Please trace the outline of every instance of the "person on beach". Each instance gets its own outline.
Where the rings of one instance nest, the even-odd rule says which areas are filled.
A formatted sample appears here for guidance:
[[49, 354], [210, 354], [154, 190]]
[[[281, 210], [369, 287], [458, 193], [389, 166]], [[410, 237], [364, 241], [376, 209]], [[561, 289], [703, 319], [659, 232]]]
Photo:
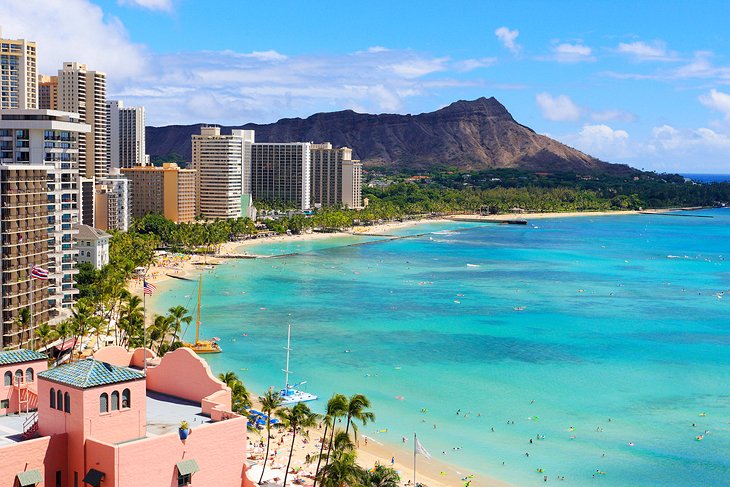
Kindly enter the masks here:
[[392, 456], [391, 461], [391, 466], [393, 466], [395, 462], [394, 456]]

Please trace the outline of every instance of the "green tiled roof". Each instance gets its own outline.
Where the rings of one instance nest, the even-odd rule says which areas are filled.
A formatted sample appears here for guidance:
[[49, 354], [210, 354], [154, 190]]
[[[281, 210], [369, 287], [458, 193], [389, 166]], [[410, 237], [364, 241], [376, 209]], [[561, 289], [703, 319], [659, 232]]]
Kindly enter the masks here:
[[47, 360], [46, 356], [38, 352], [25, 349], [17, 349], [19, 350], [0, 351], [0, 365], [9, 365], [19, 363], [43, 360]]
[[198, 463], [194, 459], [190, 459], [181, 461], [176, 464], [180, 475], [185, 475], [192, 474], [199, 471]]
[[144, 378], [143, 374], [128, 368], [120, 367], [104, 362], [99, 361], [92, 359], [87, 359], [58, 366], [43, 372], [38, 373], [39, 377], [56, 382], [83, 389], [88, 388], [140, 379]]

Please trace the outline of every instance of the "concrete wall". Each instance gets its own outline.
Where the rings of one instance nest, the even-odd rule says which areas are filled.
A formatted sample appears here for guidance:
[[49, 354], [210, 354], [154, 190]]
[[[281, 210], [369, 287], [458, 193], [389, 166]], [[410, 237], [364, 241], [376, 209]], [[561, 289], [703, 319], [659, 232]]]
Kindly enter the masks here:
[[230, 409], [231, 405], [230, 389], [214, 376], [208, 364], [188, 348], [180, 348], [172, 352], [168, 352], [156, 367], [148, 368], [147, 389], [200, 403], [204, 398], [221, 391], [227, 391], [227, 399], [223, 396], [219, 395], [217, 399], [226, 409]]
[[[41, 360], [39, 361], [0, 366], [0, 400], [9, 400], [9, 408], [0, 408], [0, 415], [13, 414], [17, 413], [19, 408], [18, 399], [18, 390], [13, 386], [5, 386], [5, 376], [6, 372], [10, 372], [12, 379], [12, 384], [16, 384], [15, 374], [17, 370], [22, 370], [23, 384], [27, 384], [28, 390], [37, 393], [37, 373], [43, 371], [47, 370], [47, 360]], [[33, 370], [33, 381], [26, 383], [26, 373], [29, 368]], [[28, 405], [29, 410], [37, 409], [37, 405], [33, 397], [32, 393], [29, 397], [33, 399]]]
[[45, 478], [44, 487], [55, 487], [55, 471], [62, 470], [65, 478], [66, 450], [66, 435], [57, 435], [52, 437], [43, 437], [5, 446], [0, 447], [0, 461], [3, 465], [0, 469], [0, 486], [16, 486], [15, 480], [17, 473], [29, 470], [38, 469]]

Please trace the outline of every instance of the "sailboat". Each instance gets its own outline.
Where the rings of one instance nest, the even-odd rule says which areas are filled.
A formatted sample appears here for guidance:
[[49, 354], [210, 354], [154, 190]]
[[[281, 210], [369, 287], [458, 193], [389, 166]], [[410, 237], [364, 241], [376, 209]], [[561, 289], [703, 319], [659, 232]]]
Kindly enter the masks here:
[[279, 391], [279, 396], [281, 399], [281, 405], [290, 405], [302, 402], [313, 401], [318, 399], [318, 396], [297, 389], [297, 387], [306, 383], [306, 380], [292, 385], [289, 384], [289, 375], [291, 371], [289, 369], [290, 349], [291, 326], [289, 323], [288, 328], [287, 345], [286, 349], [287, 353], [286, 360], [286, 368], [281, 370], [285, 372], [285, 387]]
[[184, 346], [189, 348], [198, 354], [217, 353], [223, 352], [216, 339], [210, 340], [201, 340], [199, 334], [201, 322], [200, 318], [202, 285], [202, 274], [200, 277], [198, 289], [197, 311], [196, 318], [196, 330], [195, 343], [184, 343]]

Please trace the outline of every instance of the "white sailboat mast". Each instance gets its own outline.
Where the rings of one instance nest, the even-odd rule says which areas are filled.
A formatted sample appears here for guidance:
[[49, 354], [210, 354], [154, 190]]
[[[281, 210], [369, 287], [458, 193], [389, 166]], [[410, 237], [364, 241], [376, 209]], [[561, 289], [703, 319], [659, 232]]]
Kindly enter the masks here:
[[286, 367], [283, 371], [285, 372], [285, 386], [287, 390], [289, 387], [288, 379], [290, 371], [289, 369], [290, 349], [291, 351], [290, 344], [291, 326], [289, 323], [288, 328], [287, 343], [286, 352], [287, 350], [286, 359]]

